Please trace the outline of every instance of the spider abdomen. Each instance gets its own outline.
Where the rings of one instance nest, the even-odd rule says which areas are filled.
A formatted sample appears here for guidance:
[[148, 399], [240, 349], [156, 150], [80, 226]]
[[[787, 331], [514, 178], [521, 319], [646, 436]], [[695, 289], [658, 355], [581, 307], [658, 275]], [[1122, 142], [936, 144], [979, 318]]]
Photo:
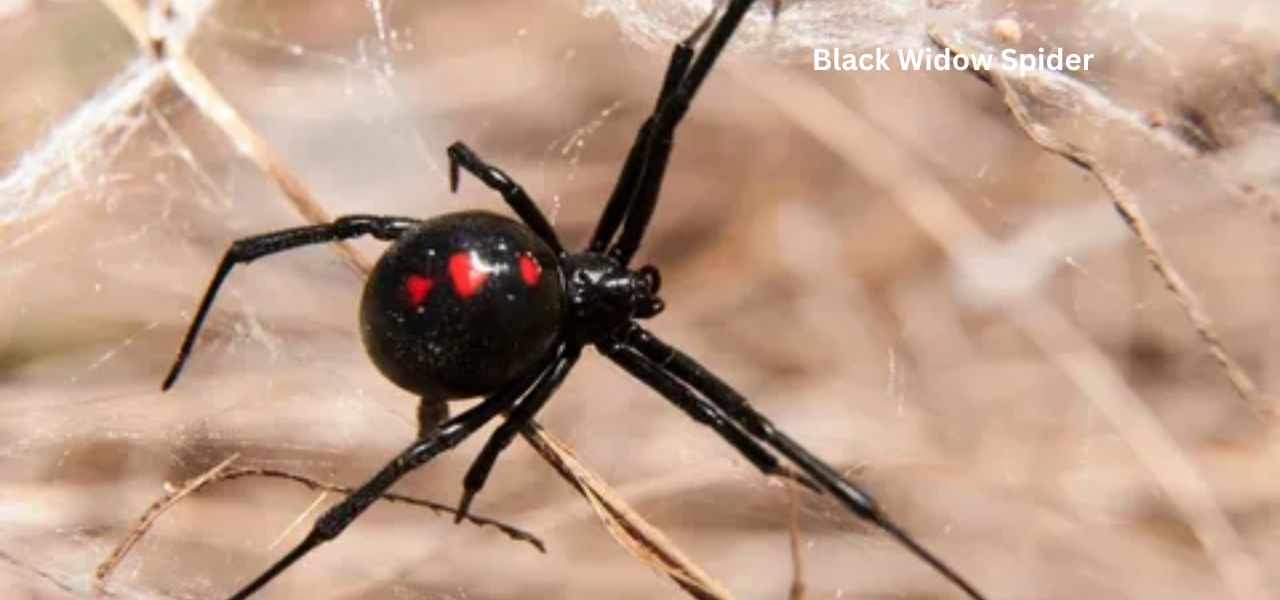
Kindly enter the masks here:
[[360, 313], [362, 338], [370, 357], [382, 373], [400, 387], [425, 397], [448, 399], [487, 395], [533, 366], [552, 346], [562, 318], [563, 286], [559, 263], [553, 251], [525, 225], [493, 213], [469, 211], [433, 217], [401, 236], [381, 257], [366, 282]]

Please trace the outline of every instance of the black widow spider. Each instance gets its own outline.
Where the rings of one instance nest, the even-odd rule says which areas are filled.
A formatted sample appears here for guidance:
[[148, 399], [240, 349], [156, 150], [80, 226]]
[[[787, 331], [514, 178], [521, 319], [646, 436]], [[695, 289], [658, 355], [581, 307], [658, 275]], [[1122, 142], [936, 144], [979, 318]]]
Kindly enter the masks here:
[[[659, 271], [654, 267], [628, 268], [655, 208], [677, 125], [753, 0], [730, 0], [718, 22], [714, 11], [673, 51], [654, 110], [640, 129], [586, 251], [569, 254], [540, 210], [519, 185], [459, 142], [449, 147], [451, 189], [456, 190], [462, 168], [502, 196], [523, 223], [482, 211], [459, 212], [422, 220], [401, 217], [357, 215], [340, 217], [331, 223], [281, 230], [234, 241], [219, 265], [161, 389], [169, 389], [179, 375], [221, 284], [234, 266], [298, 247], [365, 236], [392, 242], [371, 272], [364, 289], [360, 313], [362, 339], [375, 365], [390, 381], [420, 396], [418, 438], [354, 493], [322, 515], [296, 547], [231, 598], [247, 598], [319, 544], [332, 540], [402, 476], [458, 444], [498, 414], [507, 413], [465, 475], [459, 519], [485, 482], [497, 458], [554, 393], [588, 344], [695, 419], [712, 428], [764, 474], [794, 478], [812, 489], [832, 495], [856, 515], [877, 525], [976, 600], [984, 598], [975, 588], [896, 525], [868, 495], [778, 429], [726, 383], [690, 357], [660, 340], [635, 322], [661, 313]], [[485, 396], [479, 404], [448, 420], [447, 400]], [[773, 451], [800, 467], [801, 475], [782, 465]], [[710, 32], [700, 52], [694, 46]]]

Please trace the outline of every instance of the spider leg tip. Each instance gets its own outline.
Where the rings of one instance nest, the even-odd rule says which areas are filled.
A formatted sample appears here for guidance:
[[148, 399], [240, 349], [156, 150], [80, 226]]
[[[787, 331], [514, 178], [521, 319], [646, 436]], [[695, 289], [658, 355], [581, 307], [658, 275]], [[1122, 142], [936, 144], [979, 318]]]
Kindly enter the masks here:
[[449, 162], [449, 184], [451, 193], [456, 193], [459, 186], [460, 172], [459, 157], [464, 153], [464, 147], [460, 141], [456, 141], [448, 147], [446, 151]]
[[463, 492], [463, 494], [455, 513], [454, 523], [458, 524], [468, 517], [469, 512], [468, 511], [474, 497], [474, 493], [469, 490]]
[[459, 187], [459, 168], [458, 164], [451, 154], [449, 180], [450, 193], [456, 193]]

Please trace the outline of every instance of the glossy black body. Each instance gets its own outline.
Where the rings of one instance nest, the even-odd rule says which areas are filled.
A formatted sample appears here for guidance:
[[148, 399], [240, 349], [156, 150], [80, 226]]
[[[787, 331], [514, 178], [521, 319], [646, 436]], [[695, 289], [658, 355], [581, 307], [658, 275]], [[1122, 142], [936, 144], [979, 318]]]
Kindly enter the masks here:
[[[550, 350], [562, 322], [564, 294], [560, 264], [551, 249], [524, 225], [506, 217], [478, 210], [433, 217], [408, 230], [386, 250], [371, 272], [364, 289], [360, 312], [360, 331], [370, 358], [386, 377], [404, 389], [432, 399], [454, 399], [486, 395], [530, 369]], [[469, 288], [469, 281], [457, 281], [461, 264], [469, 264], [482, 281]], [[537, 261], [537, 279], [527, 281], [522, 259]]]
[[562, 269], [565, 274], [565, 295], [567, 303], [565, 334], [570, 342], [583, 345], [597, 343], [623, 328], [635, 318], [649, 318], [661, 312], [664, 303], [655, 295], [659, 292], [660, 278], [656, 267], [646, 266], [637, 271], [632, 271], [607, 254], [589, 251], [564, 257]]

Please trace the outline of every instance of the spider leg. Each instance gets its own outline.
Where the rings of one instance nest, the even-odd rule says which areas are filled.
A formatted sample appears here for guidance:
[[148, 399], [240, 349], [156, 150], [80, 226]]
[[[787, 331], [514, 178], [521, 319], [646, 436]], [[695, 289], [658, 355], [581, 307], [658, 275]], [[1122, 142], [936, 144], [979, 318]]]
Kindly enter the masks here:
[[794, 480], [816, 491], [817, 487], [808, 477], [792, 471], [785, 465], [780, 464], [777, 458], [729, 420], [712, 404], [691, 391], [688, 387], [631, 348], [606, 342], [599, 345], [601, 352], [633, 376], [658, 392], [696, 421], [712, 428], [759, 470], [766, 475], [775, 475]]
[[754, 409], [743, 396], [699, 363], [637, 325], [632, 325], [619, 343], [633, 349], [666, 372], [703, 395], [722, 412], [752, 435], [766, 443], [791, 461], [855, 514], [881, 528], [975, 600], [985, 600], [984, 596], [954, 570], [926, 549], [888, 516], [872, 497], [847, 480], [836, 470], [810, 453], [798, 443], [781, 431], [766, 417]]
[[475, 496], [483, 487], [501, 452], [507, 448], [514, 438], [534, 417], [556, 391], [580, 356], [581, 348], [575, 345], [563, 344], [556, 352], [557, 357], [550, 368], [546, 370], [534, 386], [508, 415], [502, 424], [498, 426], [474, 460], [464, 477], [464, 489], [456, 515], [455, 522], [461, 522]]
[[173, 385], [185, 364], [200, 330], [221, 285], [233, 267], [239, 264], [246, 264], [261, 257], [282, 252], [303, 246], [344, 240], [369, 235], [384, 241], [393, 241], [420, 221], [410, 218], [361, 215], [339, 217], [331, 223], [298, 227], [239, 239], [231, 244], [216, 270], [178, 351], [175, 361], [160, 388], [165, 391]]
[[459, 169], [465, 169], [491, 189], [498, 192], [524, 223], [528, 226], [559, 255], [563, 256], [565, 251], [553, 228], [525, 190], [502, 170], [487, 163], [463, 143], [459, 141], [448, 147], [447, 152], [450, 164], [450, 181], [451, 191], [456, 191], [459, 184]]
[[652, 132], [647, 136], [642, 132], [638, 138], [647, 137], [636, 181], [629, 186], [626, 216], [617, 240], [608, 252], [622, 264], [628, 264], [638, 248], [654, 211], [672, 148], [675, 130], [687, 112], [694, 97], [720, 54], [754, 0], [730, 0], [723, 15], [711, 30], [708, 39], [689, 67], [685, 76], [645, 124]]
[[[317, 519], [308, 535], [293, 549], [254, 580], [232, 596], [230, 600], [243, 600], [265, 585], [316, 547], [335, 538], [386, 491], [405, 475], [443, 452], [453, 448], [489, 421], [516, 402], [531, 383], [531, 377], [524, 377], [484, 400], [476, 406], [449, 420], [426, 436], [415, 441], [393, 459], [369, 480], [341, 502], [333, 506]], [[540, 377], [545, 368], [533, 374]]]
[[[644, 158], [649, 145], [656, 115], [652, 113], [639, 130], [608, 202], [597, 224], [588, 249], [594, 252], [603, 252], [612, 240], [622, 222], [635, 192], [635, 183], [644, 168]], [[712, 11], [700, 24], [691, 35], [677, 44], [672, 53], [654, 109], [656, 113], [673, 94], [684, 77], [694, 56], [694, 46], [713, 22], [716, 13]]]

